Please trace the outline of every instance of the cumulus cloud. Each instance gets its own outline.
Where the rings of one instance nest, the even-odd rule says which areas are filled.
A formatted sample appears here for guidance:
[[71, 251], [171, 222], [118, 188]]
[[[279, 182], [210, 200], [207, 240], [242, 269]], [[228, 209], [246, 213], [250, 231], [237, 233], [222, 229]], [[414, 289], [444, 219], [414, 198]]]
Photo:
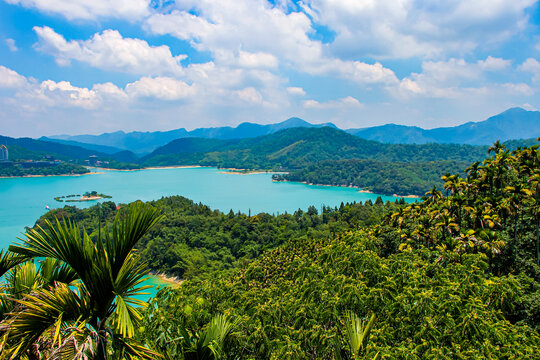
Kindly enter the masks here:
[[525, 28], [528, 18], [526, 9], [536, 3], [536, 0], [481, 0], [431, 1], [428, 6], [423, 0], [387, 0], [367, 1], [303, 0], [303, 9], [309, 13], [317, 23], [327, 26], [336, 33], [335, 39], [328, 47], [328, 51], [337, 57], [345, 60], [368, 56], [374, 58], [408, 58], [412, 57], [431, 58], [447, 55], [462, 55], [486, 44], [504, 41]]
[[130, 20], [140, 19], [149, 14], [149, 0], [57, 0], [53, 1], [45, 0], [5, 0], [7, 3], [20, 5], [27, 8], [34, 8], [47, 13], [59, 14], [70, 20], [80, 19], [93, 20], [101, 17], [108, 18], [122, 18]]
[[165, 77], [158, 77], [154, 78], [144, 77], [139, 80], [126, 85], [126, 92], [129, 96], [138, 97], [155, 98], [165, 100], [178, 100], [187, 98], [195, 94], [195, 88], [192, 86], [185, 83], [185, 82]]
[[130, 38], [124, 38], [117, 30], [106, 30], [101, 33], [96, 33], [90, 40], [73, 40], [67, 41], [62, 35], [57, 33], [52, 28], [45, 27], [33, 27], [39, 39], [36, 48], [43, 52], [54, 56], [59, 65], [68, 65], [71, 60], [76, 60], [100, 69], [145, 75], [182, 74], [183, 70], [180, 61], [187, 57], [184, 55], [172, 56], [169, 46], [150, 46], [145, 40]]
[[247, 87], [249, 88], [242, 89], [235, 92], [239, 99], [248, 103], [258, 104], [262, 103], [263, 99], [262, 95], [254, 88], [252, 87]]
[[0, 88], [10, 88], [14, 89], [19, 88], [26, 85], [27, 81], [25, 77], [10, 69], [0, 65]]
[[533, 58], [528, 58], [524, 63], [520, 65], [519, 69], [522, 71], [529, 72], [533, 74], [533, 81], [536, 82], [540, 82], [540, 62], [537, 60]]
[[363, 104], [359, 102], [355, 97], [348, 96], [337, 100], [332, 100], [325, 102], [320, 102], [312, 99], [304, 101], [302, 105], [306, 108], [317, 109], [330, 109], [353, 108], [359, 108], [363, 107]]
[[[458, 59], [452, 58], [446, 61], [424, 61], [422, 64], [422, 73], [412, 73], [409, 77], [403, 78], [395, 88], [389, 88], [390, 91], [399, 96], [422, 96], [432, 98], [458, 98], [474, 92], [482, 92], [489, 91], [487, 87], [483, 86], [476, 88], [463, 84], [468, 84], [472, 81], [479, 81], [484, 77], [485, 73], [502, 70], [511, 66], [511, 61], [499, 58], [489, 56], [484, 60], [480, 60], [476, 62], [468, 62], [463, 59]], [[524, 89], [523, 84], [517, 84], [513, 87], [508, 84], [501, 85], [491, 84], [493, 88], [500, 86], [504, 86], [508, 89], [521, 89], [523, 93], [528, 93], [527, 91], [523, 92]]]
[[320, 41], [313, 40], [309, 37], [314, 31], [311, 20], [304, 12], [285, 12], [282, 6], [272, 6], [269, 2], [262, 0], [225, 0], [219, 1], [202, 0], [176, 2], [177, 9], [165, 14], [154, 14], [146, 20], [146, 28], [154, 34], [168, 34], [190, 42], [191, 46], [200, 51], [210, 51], [217, 66], [227, 66], [245, 68], [275, 68], [279, 65], [290, 67], [297, 71], [317, 75], [332, 74], [364, 84], [397, 82], [393, 71], [384, 67], [379, 63], [370, 64], [359, 61], [344, 61], [325, 54], [325, 48]]
[[287, 90], [288, 93], [292, 95], [298, 96], [302, 96], [306, 95], [306, 93], [304, 89], [300, 87], [288, 87]]

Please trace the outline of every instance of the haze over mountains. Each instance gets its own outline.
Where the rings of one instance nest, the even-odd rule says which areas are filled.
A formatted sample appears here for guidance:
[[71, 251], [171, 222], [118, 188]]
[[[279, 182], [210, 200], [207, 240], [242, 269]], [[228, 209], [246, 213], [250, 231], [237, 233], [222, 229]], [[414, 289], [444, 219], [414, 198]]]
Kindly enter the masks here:
[[[125, 150], [129, 150], [140, 155], [149, 153], [161, 146], [165, 145], [174, 140], [188, 137], [222, 139], [231, 139], [256, 137], [271, 134], [283, 129], [298, 127], [321, 127], [328, 126], [335, 127], [332, 123], [318, 124], [311, 124], [299, 118], [291, 118], [287, 120], [276, 124], [263, 125], [252, 123], [243, 123], [234, 128], [228, 127], [201, 128], [189, 131], [183, 128], [169, 131], [143, 132], [133, 132], [127, 133], [120, 131], [98, 135], [74, 135], [76, 136], [62, 135], [52, 136], [48, 138], [42, 138], [42, 140], [55, 141], [70, 141], [70, 144], [78, 143], [78, 146], [86, 147], [85, 143], [119, 148]], [[104, 148], [100, 152], [107, 152]]]
[[[470, 122], [454, 127], [445, 127], [430, 129], [424, 129], [414, 126], [408, 126], [392, 124], [358, 129], [349, 129], [344, 131], [362, 138], [386, 143], [403, 144], [448, 143], [480, 145], [488, 145], [497, 140], [504, 141], [515, 139], [534, 138], [540, 136], [540, 111], [528, 111], [521, 108], [512, 108], [504, 112], [479, 122]], [[181, 138], [235, 139], [250, 138], [271, 134], [280, 130], [297, 127], [321, 127], [328, 126], [337, 128], [333, 123], [313, 124], [298, 118], [291, 118], [277, 124], [263, 125], [252, 123], [243, 123], [234, 128], [228, 127], [201, 128], [189, 131], [183, 128], [169, 131], [143, 132], [131, 132], [127, 133], [120, 131], [98, 135], [58, 135], [40, 139], [72, 145], [77, 145], [88, 149], [110, 154], [124, 150], [128, 150], [140, 155], [145, 155], [174, 140]]]
[[389, 124], [381, 126], [359, 129], [350, 129], [346, 131], [354, 135], [367, 139], [390, 143], [449, 143], [479, 145], [488, 145], [497, 140], [504, 141], [512, 139], [519, 139], [532, 138], [540, 136], [540, 111], [528, 111], [521, 108], [511, 108], [504, 112], [480, 122], [470, 122], [454, 127], [443, 127], [426, 130], [418, 127]]

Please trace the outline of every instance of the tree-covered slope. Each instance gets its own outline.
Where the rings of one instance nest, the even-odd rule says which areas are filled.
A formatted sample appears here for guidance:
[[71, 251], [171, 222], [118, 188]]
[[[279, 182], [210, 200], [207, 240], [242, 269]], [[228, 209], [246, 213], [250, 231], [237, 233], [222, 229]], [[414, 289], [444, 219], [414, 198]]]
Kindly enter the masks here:
[[261, 169], [290, 169], [299, 168], [307, 164], [324, 160], [337, 160], [358, 158], [363, 159], [375, 159], [381, 161], [392, 161], [415, 162], [444, 160], [475, 161], [483, 158], [487, 147], [480, 147], [444, 144], [408, 145], [386, 144], [362, 139], [330, 127], [321, 128], [295, 128], [283, 130], [270, 135], [250, 139], [234, 140], [182, 139], [176, 140], [159, 149], [142, 160], [149, 165], [196, 164], [229, 167]]
[[[178, 289], [162, 291], [146, 314], [145, 332], [141, 335], [157, 350], [172, 358], [186, 351], [186, 343], [172, 341], [186, 333], [199, 334], [216, 314], [224, 314], [234, 321], [234, 330], [224, 346], [225, 359], [350, 359], [378, 357], [388, 359], [466, 359], [477, 358], [500, 359], [536, 359], [540, 350], [540, 207], [540, 150], [537, 145], [511, 152], [498, 144], [490, 149], [494, 157], [471, 165], [464, 176], [453, 175], [445, 177], [444, 193], [435, 188], [420, 202], [398, 209], [380, 224], [321, 239], [293, 239], [232, 274], [228, 273], [205, 280], [184, 282]], [[367, 321], [374, 313], [376, 318], [369, 338], [356, 356], [350, 351], [351, 335], [363, 334], [345, 321], [350, 311]]]
[[[262, 252], [273, 249], [285, 243], [290, 239], [317, 238], [327, 238], [336, 233], [355, 228], [361, 225], [372, 225], [380, 222], [384, 214], [405, 205], [405, 201], [388, 202], [384, 204], [380, 199], [373, 204], [370, 200], [365, 203], [343, 204], [338, 208], [324, 207], [318, 210], [313, 206], [305, 210], [298, 209], [295, 213], [274, 215], [263, 213], [257, 214], [225, 213], [218, 211], [180, 196], [173, 196], [149, 202], [166, 216], [138, 245], [143, 259], [147, 261], [152, 270], [187, 279], [198, 277], [209, 277], [216, 271], [229, 270], [258, 257]], [[98, 234], [98, 219], [105, 221], [112, 221], [117, 212], [116, 204], [111, 201], [85, 209], [79, 209], [72, 206], [51, 210], [37, 221], [37, 225], [44, 226], [46, 220], [52, 220], [56, 217], [72, 220], [83, 226], [94, 236]]]
[[439, 161], [415, 163], [407, 162], [388, 162], [372, 160], [353, 159], [349, 160], [327, 160], [309, 165], [301, 169], [282, 174], [273, 175], [274, 180], [298, 181], [313, 184], [356, 187], [379, 194], [415, 195], [422, 196], [435, 185], [441, 187], [444, 183], [440, 178], [447, 173], [458, 173], [467, 166], [467, 162], [451, 161], [443, 160]]

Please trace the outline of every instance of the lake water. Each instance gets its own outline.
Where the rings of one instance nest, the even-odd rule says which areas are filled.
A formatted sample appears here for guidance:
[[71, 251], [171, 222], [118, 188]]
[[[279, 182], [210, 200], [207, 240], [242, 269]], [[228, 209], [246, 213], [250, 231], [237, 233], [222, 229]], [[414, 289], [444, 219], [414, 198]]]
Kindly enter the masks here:
[[[80, 176], [66, 176], [11, 178], [0, 178], [0, 248], [6, 248], [24, 233], [25, 226], [33, 226], [36, 220], [47, 211], [46, 206], [53, 208], [63, 207], [67, 203], [56, 202], [53, 197], [94, 191], [113, 196], [110, 200], [119, 203], [127, 203], [137, 200], [149, 201], [158, 199], [165, 196], [180, 195], [225, 212], [231, 211], [255, 214], [262, 212], [275, 213], [293, 212], [299, 208], [305, 210], [312, 205], [320, 209], [322, 205], [337, 206], [342, 202], [365, 201], [370, 199], [374, 202], [378, 195], [360, 192], [356, 189], [339, 187], [315, 186], [298, 183], [278, 182], [271, 182], [271, 174], [255, 174], [243, 175], [223, 173], [215, 168], [175, 168], [149, 169], [137, 171], [113, 171], [94, 169], [92, 174]], [[96, 201], [76, 203], [68, 203], [83, 208], [95, 205]], [[383, 200], [395, 201], [396, 197], [382, 196]], [[157, 284], [157, 280], [153, 278], [152, 283]]]

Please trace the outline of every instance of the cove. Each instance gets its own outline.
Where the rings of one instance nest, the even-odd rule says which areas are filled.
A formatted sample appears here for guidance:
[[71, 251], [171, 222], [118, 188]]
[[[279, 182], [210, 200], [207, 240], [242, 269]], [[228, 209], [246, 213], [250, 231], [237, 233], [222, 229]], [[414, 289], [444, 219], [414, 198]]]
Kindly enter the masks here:
[[[137, 200], [148, 201], [174, 195], [180, 195], [224, 212], [230, 211], [256, 214], [262, 212], [273, 214], [288, 212], [293, 212], [299, 208], [305, 210], [312, 205], [319, 209], [323, 206], [339, 206], [341, 202], [375, 201], [379, 195], [383, 200], [396, 201], [395, 197], [360, 192], [353, 188], [310, 185], [290, 182], [272, 182], [270, 173], [260, 173], [243, 175], [226, 173], [216, 168], [195, 167], [191, 168], [168, 168], [121, 171], [93, 169], [91, 174], [79, 176], [63, 176], [12, 178], [0, 178], [0, 248], [6, 248], [22, 235], [26, 226], [33, 226], [36, 220], [47, 211], [46, 206], [57, 208], [69, 205], [85, 208], [95, 205], [97, 201], [70, 203], [56, 202], [54, 197], [75, 194], [83, 194], [90, 191], [111, 195], [112, 199], [105, 199], [99, 201], [113, 201], [117, 203], [127, 203]], [[152, 285], [160, 282], [155, 279], [151, 279]], [[416, 199], [404, 199], [410, 203]], [[156, 291], [149, 291], [153, 296]]]

